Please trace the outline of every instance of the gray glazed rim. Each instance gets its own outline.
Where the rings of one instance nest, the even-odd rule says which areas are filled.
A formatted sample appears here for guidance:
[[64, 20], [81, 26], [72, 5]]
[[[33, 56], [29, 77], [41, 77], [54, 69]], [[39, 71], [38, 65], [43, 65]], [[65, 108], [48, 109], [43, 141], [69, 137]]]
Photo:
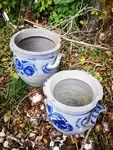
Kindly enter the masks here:
[[[18, 32], [13, 35], [10, 41], [10, 47], [12, 51], [17, 51], [21, 53], [23, 53], [29, 55], [45, 55], [53, 53], [59, 50], [59, 49], [61, 45], [60, 42], [61, 44], [61, 39], [58, 34], [52, 31], [46, 30], [48, 29], [41, 28], [37, 29], [35, 28], [32, 28], [28, 29], [24, 29]], [[44, 37], [49, 39], [53, 41], [54, 42], [56, 46], [52, 49], [42, 52], [40, 52], [28, 51], [17, 46], [17, 44], [15, 42], [15, 38], [19, 37], [20, 35], [21, 40], [25, 38], [31, 37], [34, 36]], [[21, 36], [23, 36], [24, 34], [24, 37], [21, 38]]]
[[[47, 81], [43, 87], [43, 91], [47, 98], [49, 98], [49, 100], [56, 108], [57, 106], [57, 109], [61, 110], [70, 114], [70, 113], [74, 114], [75, 113], [80, 113], [80, 114], [84, 112], [88, 112], [93, 109], [97, 105], [98, 101], [102, 100], [103, 94], [103, 89], [101, 85], [97, 79], [88, 73], [82, 70], [64, 70], [59, 72], [58, 72], [50, 77]], [[94, 96], [94, 97], [91, 103], [87, 104], [87, 105], [75, 107], [66, 105], [60, 102], [56, 99], [54, 97], [52, 93], [53, 90], [56, 84], [65, 79], [68, 79], [66, 78], [81, 79], [79, 80], [83, 81], [85, 80], [85, 84], [86, 82], [90, 87], [90, 84], [88, 82], [95, 82], [96, 89], [95, 87], [96, 93], [95, 91]], [[82, 74], [82, 78], [78, 75]], [[87, 81], [84, 79], [86, 79], [87, 77]], [[97, 94], [96, 92], [97, 92], [98, 92], [98, 96]], [[95, 95], [95, 93], [96, 94], [96, 98]], [[84, 74], [84, 78], [83, 77]], [[92, 89], [93, 91], [93, 88]]]

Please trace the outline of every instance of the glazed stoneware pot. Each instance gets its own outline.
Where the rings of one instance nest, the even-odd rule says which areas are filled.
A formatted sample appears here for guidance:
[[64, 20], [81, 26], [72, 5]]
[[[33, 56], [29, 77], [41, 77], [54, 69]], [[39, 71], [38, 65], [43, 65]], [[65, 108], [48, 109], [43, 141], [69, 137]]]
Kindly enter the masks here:
[[57, 72], [58, 68], [62, 56], [63, 55], [59, 53], [60, 43], [61, 40], [59, 36], [55, 33], [51, 31], [45, 29], [39, 28], [41, 29], [31, 28], [29, 29], [25, 29], [18, 32], [12, 36], [10, 43], [10, 47], [13, 52], [14, 58], [14, 62], [16, 70], [19, 75], [23, 81], [30, 85], [35, 87], [39, 87], [42, 86], [46, 79], [50, 77], [52, 75]]
[[103, 90], [101, 85], [96, 78], [85, 72], [80, 70], [73, 70], [69, 71], [61, 71], [55, 74], [48, 79], [45, 83], [43, 87], [44, 94], [46, 95], [45, 103], [48, 117], [53, 126], [58, 130], [63, 133], [69, 135], [81, 134], [82, 133], [89, 129], [90, 127], [94, 126], [99, 115], [99, 113], [105, 111], [105, 108], [101, 105], [98, 102], [102, 99], [103, 95]]

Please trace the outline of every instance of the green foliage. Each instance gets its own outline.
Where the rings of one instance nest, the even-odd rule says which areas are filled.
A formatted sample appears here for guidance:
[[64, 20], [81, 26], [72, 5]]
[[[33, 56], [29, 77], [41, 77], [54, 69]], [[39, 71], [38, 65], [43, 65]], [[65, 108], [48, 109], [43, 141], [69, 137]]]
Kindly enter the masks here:
[[[27, 6], [30, 7], [35, 14], [38, 20], [39, 20], [43, 17], [46, 17], [48, 19], [48, 23], [54, 22], [54, 24], [56, 24], [63, 20], [63, 19], [67, 18], [71, 16], [73, 16], [79, 12], [84, 6], [90, 5], [91, 2], [93, 2], [93, 0], [82, 0], [84, 1], [76, 0], [77, 1], [73, 0], [28, 0], [30, 1], [24, 0], [2, 0], [2, 2], [0, 4], [0, 9], [2, 9], [6, 11], [6, 13], [8, 13], [10, 17], [10, 20], [15, 24], [21, 21], [21, 16], [25, 10], [26, 5]], [[76, 20], [77, 21], [79, 20], [79, 16]], [[84, 15], [83, 18], [81, 19], [84, 19]]]
[[63, 4], [70, 3], [74, 2], [74, 0], [54, 0], [54, 3], [57, 4]]
[[[78, 0], [74, 1], [76, 0], [37, 0], [37, 2], [36, 2], [32, 5], [32, 9], [36, 15], [38, 19], [41, 19], [42, 15], [43, 16], [48, 18], [48, 23], [54, 22], [54, 24], [56, 24], [63, 20], [63, 19], [76, 15], [80, 10], [81, 9], [85, 6], [90, 5], [90, 3], [94, 0], [89, 0], [85, 1], [85, 0], [82, 2]], [[79, 18], [80, 17], [76, 18], [76, 21], [80, 20], [79, 19]], [[84, 15], [83, 18], [81, 19], [84, 19]]]
[[28, 85], [24, 83], [21, 79], [17, 79], [13, 78], [13, 79], [7, 86], [6, 90], [5, 97], [2, 96], [0, 102], [0, 109], [5, 110], [6, 108], [6, 111], [9, 107], [10, 109], [12, 105], [23, 98], [25, 95], [26, 91], [29, 87]]
[[15, 24], [19, 22], [20, 22], [20, 17], [22, 16], [20, 16], [22, 12], [24, 12], [25, 9], [24, 8], [23, 1], [21, 0], [2, 0], [2, 2], [0, 2], [0, 9], [5, 11], [9, 16], [11, 21], [13, 21], [11, 22]]

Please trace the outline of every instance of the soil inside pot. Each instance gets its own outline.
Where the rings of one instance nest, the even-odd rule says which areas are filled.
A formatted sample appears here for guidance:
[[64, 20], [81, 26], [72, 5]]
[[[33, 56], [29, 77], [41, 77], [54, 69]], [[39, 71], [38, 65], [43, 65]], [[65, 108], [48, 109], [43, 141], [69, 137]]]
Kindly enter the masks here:
[[28, 51], [37, 52], [47, 51], [52, 49], [57, 45], [53, 42], [55, 41], [53, 41], [48, 38], [37, 36], [33, 36], [31, 37], [30, 37], [23, 39], [18, 42], [15, 41], [16, 45], [20, 48]]
[[63, 80], [56, 84], [56, 85], [53, 90], [53, 95], [58, 102], [59, 100], [59, 102], [69, 106], [83, 106], [89, 104], [93, 99], [93, 92], [90, 86], [86, 83], [80, 80], [74, 79], [67, 79]]

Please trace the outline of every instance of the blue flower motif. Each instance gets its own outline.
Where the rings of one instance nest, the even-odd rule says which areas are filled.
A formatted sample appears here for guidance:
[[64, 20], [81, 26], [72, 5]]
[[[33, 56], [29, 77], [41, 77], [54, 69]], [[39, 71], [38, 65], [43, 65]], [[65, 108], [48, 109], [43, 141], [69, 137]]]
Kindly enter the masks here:
[[26, 66], [28, 67], [24, 68], [23, 72], [28, 76], [32, 76], [35, 72], [34, 68], [31, 66]]
[[67, 120], [60, 114], [55, 112], [53, 114], [53, 108], [49, 105], [47, 105], [47, 109], [49, 114], [48, 116], [50, 119], [50, 120], [52, 123], [54, 125], [61, 130], [66, 131], [64, 132], [69, 132], [73, 130], [73, 128], [71, 124], [69, 124]]
[[20, 61], [20, 60], [16, 58], [15, 61], [15, 67], [17, 71], [18, 72], [22, 75], [32, 76], [35, 72], [37, 69], [36, 70], [35, 65], [31, 64], [29, 61], [23, 60]]

